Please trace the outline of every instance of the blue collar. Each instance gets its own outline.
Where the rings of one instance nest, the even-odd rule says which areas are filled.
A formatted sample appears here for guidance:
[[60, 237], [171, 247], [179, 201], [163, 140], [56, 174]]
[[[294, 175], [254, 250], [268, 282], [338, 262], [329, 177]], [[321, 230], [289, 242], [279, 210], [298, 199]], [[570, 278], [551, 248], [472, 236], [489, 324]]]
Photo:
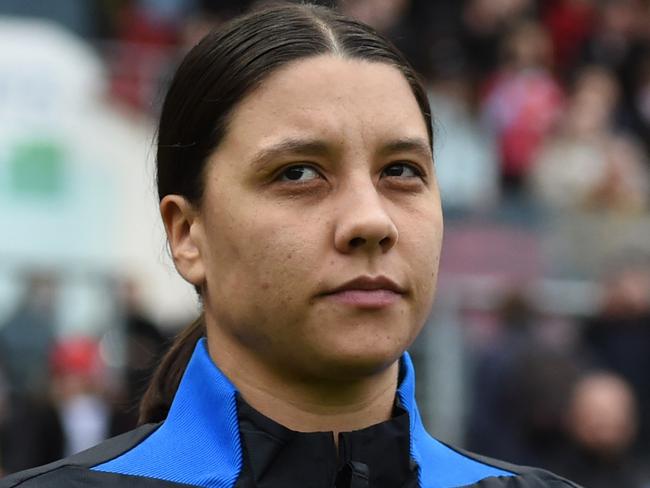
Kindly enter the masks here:
[[[209, 356], [206, 340], [202, 338], [197, 344], [180, 384], [167, 418], [149, 437], [117, 458], [94, 467], [95, 470], [148, 477], [210, 488], [233, 488], [242, 469], [242, 447], [240, 438], [236, 388], [216, 366]], [[401, 359], [402, 378], [396, 394], [409, 415], [410, 453], [412, 459], [418, 464], [420, 485], [424, 488], [447, 488], [468, 485], [490, 476], [509, 476], [513, 474], [483, 463], [461, 453], [431, 437], [424, 427], [415, 400], [415, 382], [413, 364], [406, 352]]]

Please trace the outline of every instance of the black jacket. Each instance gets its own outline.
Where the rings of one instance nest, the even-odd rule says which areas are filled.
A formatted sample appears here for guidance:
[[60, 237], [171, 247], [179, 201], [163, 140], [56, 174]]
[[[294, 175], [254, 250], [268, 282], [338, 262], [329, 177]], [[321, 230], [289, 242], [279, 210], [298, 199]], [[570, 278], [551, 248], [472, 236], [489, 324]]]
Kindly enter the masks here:
[[393, 416], [390, 420], [362, 430], [340, 434], [338, 452], [330, 432], [302, 433], [294, 432], [268, 419], [245, 403], [232, 384], [215, 366], [208, 355], [205, 340], [200, 340], [185, 372], [167, 419], [160, 424], [149, 424], [107, 441], [89, 450], [58, 462], [12, 475], [0, 481], [0, 488], [88, 488], [92, 487], [167, 488], [196, 486], [214, 488], [430, 488], [470, 487], [475, 488], [568, 488], [578, 486], [542, 470], [518, 467], [465, 452], [446, 445], [430, 436], [423, 427], [414, 398], [414, 374], [410, 359], [406, 353], [401, 362], [401, 377]]

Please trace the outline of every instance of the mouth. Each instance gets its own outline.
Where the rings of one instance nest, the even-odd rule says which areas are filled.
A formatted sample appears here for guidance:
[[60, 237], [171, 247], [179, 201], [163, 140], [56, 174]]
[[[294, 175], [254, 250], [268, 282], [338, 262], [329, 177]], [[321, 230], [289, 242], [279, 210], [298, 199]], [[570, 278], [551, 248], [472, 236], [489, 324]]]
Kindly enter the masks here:
[[339, 286], [325, 292], [320, 295], [339, 304], [361, 308], [372, 309], [384, 308], [394, 304], [403, 298], [406, 292], [405, 288], [385, 276], [378, 276], [374, 277], [366, 276], [362, 276], [351, 280]]

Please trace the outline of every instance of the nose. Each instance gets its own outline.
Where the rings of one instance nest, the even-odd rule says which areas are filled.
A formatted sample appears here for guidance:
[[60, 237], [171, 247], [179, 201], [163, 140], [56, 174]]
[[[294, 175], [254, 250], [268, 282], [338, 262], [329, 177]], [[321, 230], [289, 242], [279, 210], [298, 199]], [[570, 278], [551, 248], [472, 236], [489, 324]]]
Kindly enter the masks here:
[[384, 253], [391, 249], [398, 241], [398, 229], [393, 220], [385, 208], [381, 196], [373, 184], [362, 186], [357, 185], [348, 189], [347, 194], [341, 203], [334, 236], [335, 246], [338, 251], [347, 254], [355, 252]]

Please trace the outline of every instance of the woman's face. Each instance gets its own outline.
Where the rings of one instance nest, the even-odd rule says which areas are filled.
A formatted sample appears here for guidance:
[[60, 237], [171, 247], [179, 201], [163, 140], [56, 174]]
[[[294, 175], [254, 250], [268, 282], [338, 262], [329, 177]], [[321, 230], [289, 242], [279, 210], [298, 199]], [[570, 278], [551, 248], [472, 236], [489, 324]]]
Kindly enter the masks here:
[[198, 248], [200, 271], [193, 280], [202, 287], [208, 334], [212, 331], [270, 365], [310, 377], [367, 374], [392, 364], [419, 333], [433, 301], [442, 235], [442, 217], [425, 122], [407, 82], [399, 70], [386, 64], [343, 59], [329, 55], [300, 60], [272, 74], [236, 108], [224, 140], [207, 163], [204, 195], [191, 235]]

